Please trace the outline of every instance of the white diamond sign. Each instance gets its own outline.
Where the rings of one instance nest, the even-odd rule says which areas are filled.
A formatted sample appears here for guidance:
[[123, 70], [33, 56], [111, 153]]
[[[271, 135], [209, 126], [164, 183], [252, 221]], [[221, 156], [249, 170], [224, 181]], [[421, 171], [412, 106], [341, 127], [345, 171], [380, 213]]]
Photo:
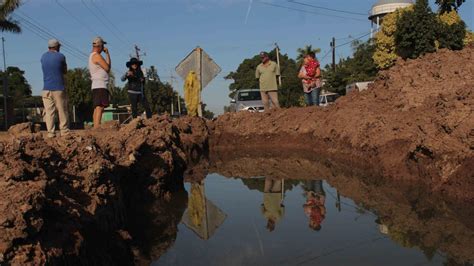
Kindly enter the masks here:
[[202, 48], [197, 47], [183, 60], [179, 63], [175, 70], [180, 77], [185, 80], [190, 71], [194, 71], [197, 75], [201, 82], [202, 89], [206, 87], [221, 71], [221, 69], [210, 57]]

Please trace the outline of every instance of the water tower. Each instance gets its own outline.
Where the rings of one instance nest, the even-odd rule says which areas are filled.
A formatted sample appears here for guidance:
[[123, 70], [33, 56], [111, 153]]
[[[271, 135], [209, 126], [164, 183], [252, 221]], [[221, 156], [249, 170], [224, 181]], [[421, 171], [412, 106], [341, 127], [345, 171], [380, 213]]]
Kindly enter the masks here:
[[373, 6], [369, 13], [369, 19], [371, 22], [372, 30], [372, 34], [374, 33], [373, 32], [378, 30], [382, 22], [384, 16], [395, 11], [395, 10], [399, 8], [404, 8], [414, 4], [412, 0], [378, 0]]

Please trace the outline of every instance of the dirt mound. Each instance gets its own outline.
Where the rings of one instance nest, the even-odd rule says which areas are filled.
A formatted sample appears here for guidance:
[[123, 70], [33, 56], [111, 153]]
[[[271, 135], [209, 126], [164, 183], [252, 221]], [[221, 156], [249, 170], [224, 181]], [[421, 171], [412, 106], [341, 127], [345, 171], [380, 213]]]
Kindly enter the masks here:
[[211, 146], [227, 147], [244, 146], [264, 149], [265, 146], [311, 149], [321, 154], [361, 167], [378, 168], [381, 174], [388, 178], [395, 179], [422, 180], [434, 190], [448, 192], [451, 197], [474, 201], [474, 117], [472, 109], [474, 105], [474, 47], [469, 47], [461, 51], [451, 51], [443, 50], [416, 60], [402, 61], [389, 70], [381, 73], [373, 85], [366, 91], [353, 93], [341, 98], [333, 105], [327, 108], [310, 107], [306, 108], [294, 108], [257, 114], [241, 112], [225, 114], [209, 125], [212, 130]]
[[[114, 126], [95, 131], [87, 131], [60, 138], [44, 139], [40, 133], [28, 133], [29, 125], [19, 125], [15, 137], [8, 141], [0, 142], [0, 170], [3, 174], [0, 178], [0, 192], [2, 196], [0, 203], [0, 264], [87, 264], [104, 265], [133, 264], [133, 254], [129, 246], [125, 244], [129, 240], [125, 229], [125, 209], [127, 194], [141, 193], [159, 197], [166, 193], [164, 186], [176, 171], [176, 167], [186, 164], [187, 154], [195, 150], [202, 149], [208, 137], [208, 130], [204, 121], [196, 118], [185, 118], [178, 121], [173, 121], [167, 117], [155, 117], [145, 121], [137, 119], [124, 127], [118, 128]], [[141, 185], [139, 193], [122, 184], [133, 183]], [[140, 163], [145, 157], [157, 160], [153, 165]], [[140, 175], [130, 174], [132, 169], [138, 168]]]

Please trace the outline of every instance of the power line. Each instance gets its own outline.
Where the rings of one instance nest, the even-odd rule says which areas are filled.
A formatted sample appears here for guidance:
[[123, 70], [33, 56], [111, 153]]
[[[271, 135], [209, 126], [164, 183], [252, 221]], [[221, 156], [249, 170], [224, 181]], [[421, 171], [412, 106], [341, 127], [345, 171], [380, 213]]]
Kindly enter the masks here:
[[[23, 24], [24, 29], [25, 28], [40, 38], [46, 41], [50, 39], [52, 37], [39, 30], [33, 26], [29, 24]], [[63, 46], [64, 51], [66, 52], [80, 61], [86, 61], [85, 58], [79, 55], [68, 47], [69, 46]], [[21, 19], [21, 21], [27, 22], [25, 20]]]
[[55, 0], [56, 4], [60, 6], [65, 12], [73, 18], [82, 26], [88, 30], [93, 34], [95, 35], [99, 35], [98, 33], [81, 20], [72, 12], [59, 2], [59, 0]]
[[337, 42], [338, 41], [350, 39], [354, 39], [356, 35], [357, 36], [359, 36], [368, 33], [366, 32], [360, 32], [362, 33], [353, 34], [349, 34], [348, 37], [346, 37], [336, 38]]
[[106, 15], [101, 9], [100, 7], [95, 4], [93, 0], [90, 1], [90, 2], [103, 17], [116, 31], [118, 33], [124, 37], [126, 42], [130, 44], [132, 44], [133, 43], [129, 41], [131, 40], [128, 40], [125, 34], [117, 27], [115, 25]]
[[370, 32], [368, 33], [367, 33], [359, 37], [347, 42], [336, 46], [336, 48], [344, 46], [348, 44], [350, 44], [357, 40], [359, 40], [371, 34], [371, 32]]
[[99, 20], [117, 39], [118, 40], [123, 43], [126, 43], [126, 41], [121, 38], [112, 28], [108, 25], [107, 24], [104, 19], [103, 19], [98, 15], [95, 12], [91, 7], [89, 7], [84, 0], [81, 0], [81, 3], [87, 8], [89, 12]]
[[88, 57], [87, 53], [86, 53], [81, 50], [77, 48], [72, 44], [61, 38], [41, 24], [26, 14], [20, 11], [18, 11], [18, 13], [14, 15], [16, 16], [31, 27], [43, 33], [46, 37], [50, 38], [54, 38], [60, 40], [64, 47], [71, 50], [77, 54], [77, 55], [82, 56], [87, 58]]
[[360, 15], [367, 16], [367, 14], [343, 10], [330, 8], [325, 7], [321, 6], [318, 6], [301, 2], [296, 1], [292, 0], [288, 0], [286, 1], [292, 3], [297, 4], [303, 6], [311, 7], [313, 8], [326, 10], [336, 12], [355, 15]]
[[335, 18], [339, 18], [352, 20], [359, 21], [367, 22], [366, 20], [355, 18], [342, 16], [334, 15], [329, 15], [307, 10], [295, 8], [277, 4], [272, 3], [263, 1], [256, 1], [259, 3], [269, 6], [276, 7], [289, 10], [301, 12], [305, 13], [314, 14], [322, 16], [330, 17]]

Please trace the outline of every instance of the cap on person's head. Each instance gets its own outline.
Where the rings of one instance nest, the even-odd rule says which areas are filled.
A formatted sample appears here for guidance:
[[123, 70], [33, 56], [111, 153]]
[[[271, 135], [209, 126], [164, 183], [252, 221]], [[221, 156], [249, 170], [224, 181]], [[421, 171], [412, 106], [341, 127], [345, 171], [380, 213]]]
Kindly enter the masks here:
[[102, 37], [98, 36], [94, 38], [93, 41], [93, 46], [101, 46], [105, 44], [106, 44], [108, 43], [104, 41]]
[[261, 58], [264, 58], [269, 57], [268, 53], [264, 52], [261, 52], [260, 55]]
[[60, 46], [60, 42], [56, 39], [50, 39], [48, 42], [48, 48], [54, 48]]

